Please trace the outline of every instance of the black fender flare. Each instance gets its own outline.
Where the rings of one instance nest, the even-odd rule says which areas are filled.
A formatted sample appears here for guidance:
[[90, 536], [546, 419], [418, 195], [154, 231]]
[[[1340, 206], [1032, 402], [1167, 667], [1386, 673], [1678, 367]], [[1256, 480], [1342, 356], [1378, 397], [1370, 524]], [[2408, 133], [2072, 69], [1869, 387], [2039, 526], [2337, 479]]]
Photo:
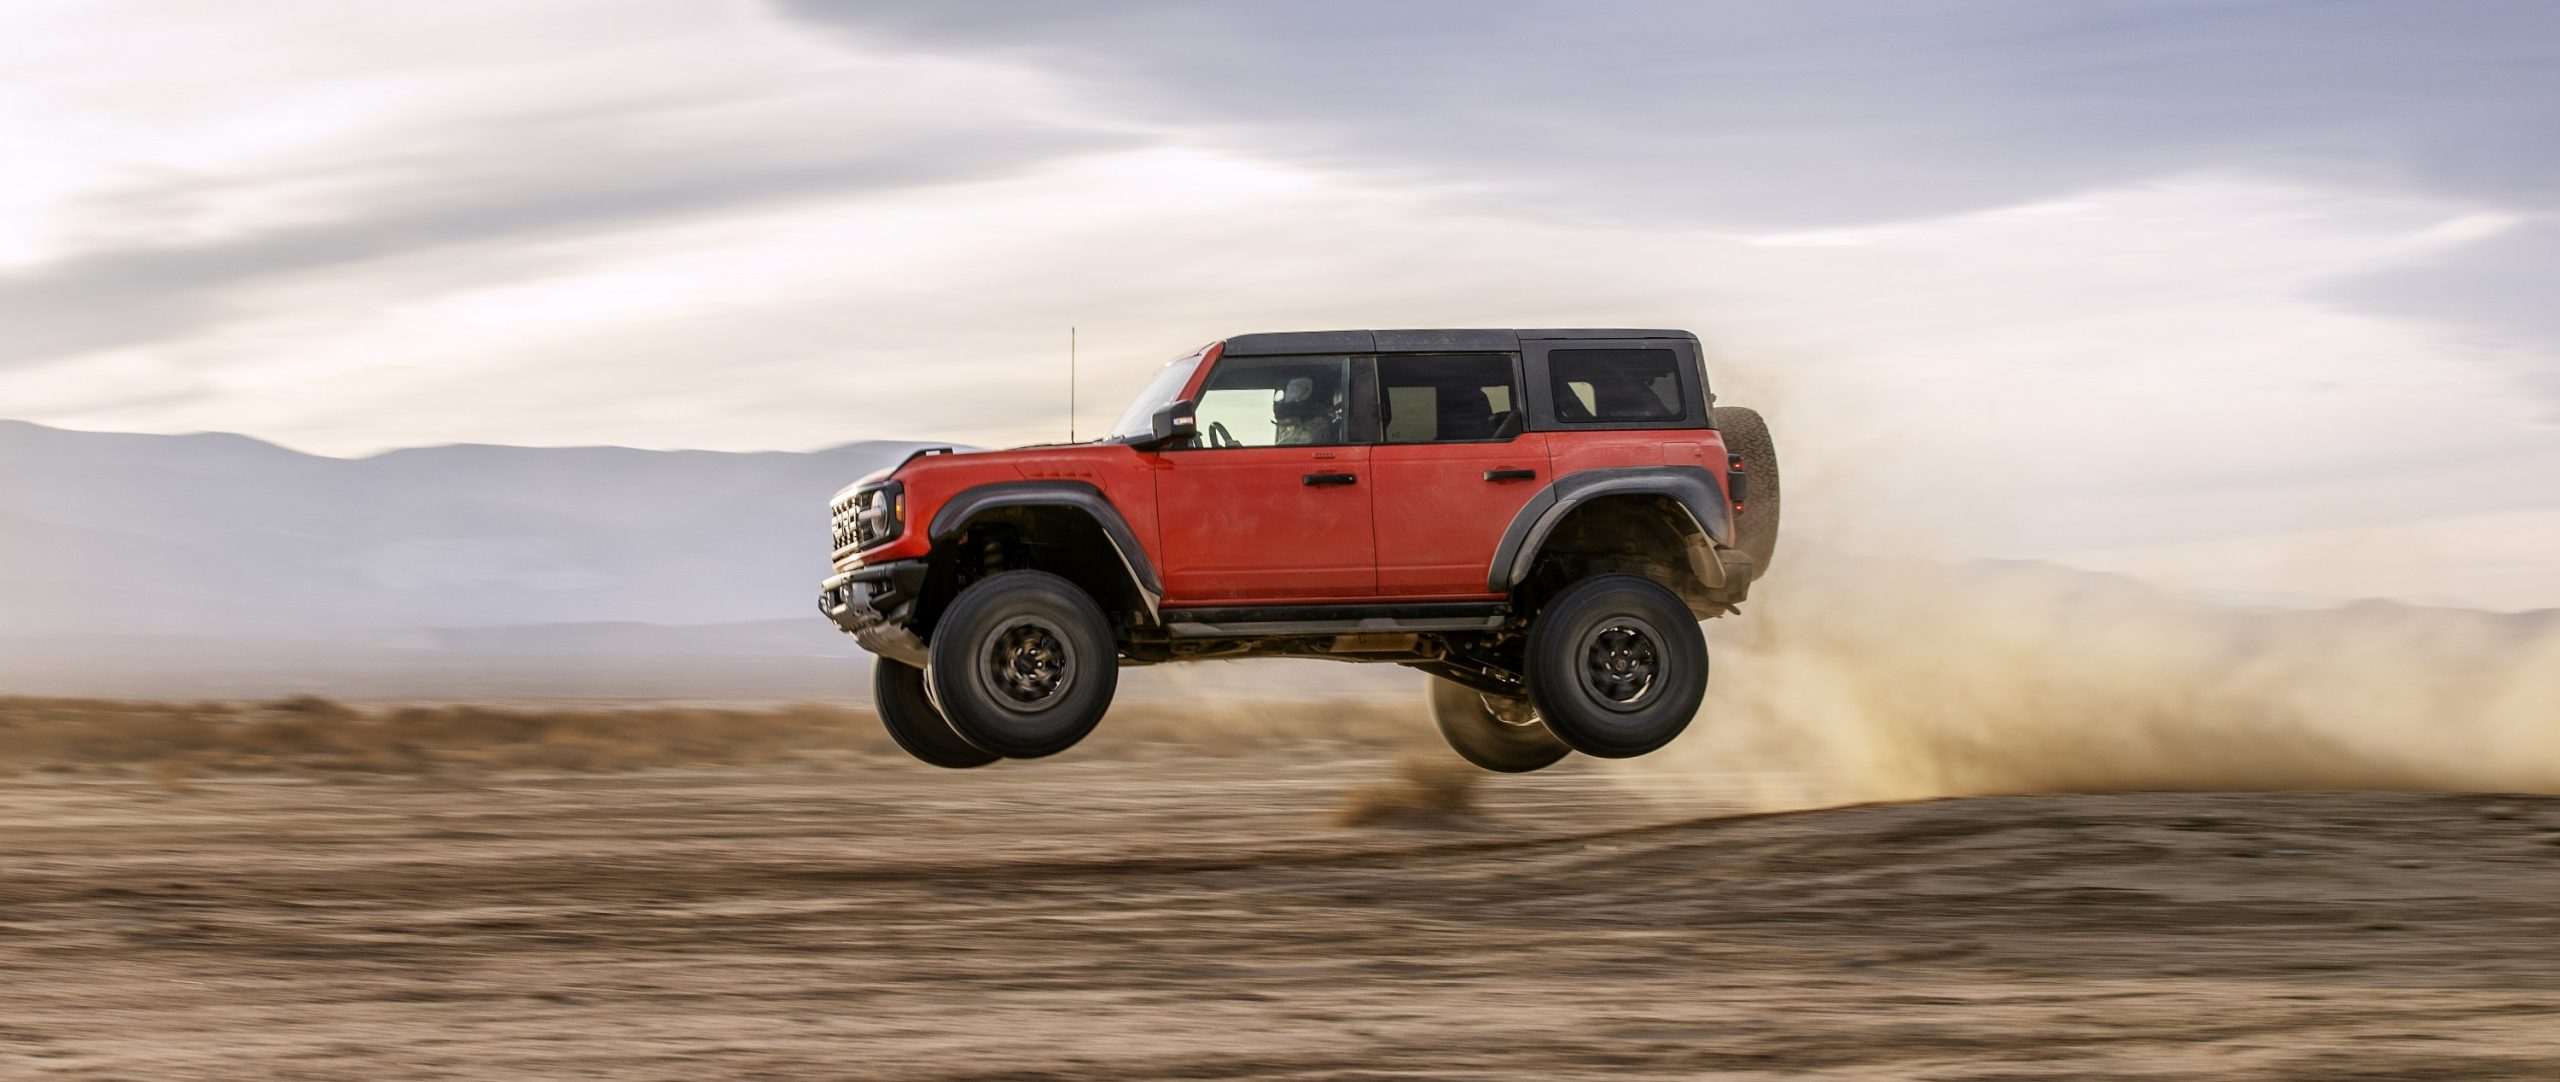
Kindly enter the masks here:
[[1634, 495], [1663, 496], [1685, 509], [1697, 530], [1717, 546], [1729, 546], [1734, 536], [1732, 508], [1711, 472], [1699, 466], [1641, 466], [1582, 470], [1557, 479], [1531, 497], [1506, 528], [1488, 572], [1488, 592], [1506, 593], [1525, 579], [1551, 531], [1572, 511], [1599, 498]]
[[1112, 545], [1139, 592], [1151, 619], [1156, 617], [1165, 590], [1142, 544], [1124, 517], [1097, 486], [1081, 481], [1048, 480], [988, 483], [966, 489], [946, 500], [933, 516], [927, 530], [928, 539], [937, 545], [960, 535], [972, 520], [986, 511], [1008, 507], [1045, 506], [1073, 508], [1092, 519]]

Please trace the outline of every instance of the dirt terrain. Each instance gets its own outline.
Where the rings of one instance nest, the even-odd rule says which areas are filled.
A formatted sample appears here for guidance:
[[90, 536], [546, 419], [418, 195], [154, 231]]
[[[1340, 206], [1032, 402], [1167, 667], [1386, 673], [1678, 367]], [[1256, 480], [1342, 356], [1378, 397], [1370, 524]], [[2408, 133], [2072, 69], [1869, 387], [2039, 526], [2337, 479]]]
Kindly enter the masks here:
[[1769, 815], [1714, 815], [1709, 775], [1659, 781], [1678, 803], [1591, 764], [1443, 789], [1440, 812], [1393, 780], [1392, 751], [1335, 748], [1204, 757], [1127, 754], [946, 774], [880, 757], [600, 773], [25, 775], [0, 784], [0, 1078], [132, 1079], [1537, 1078], [2560, 1078], [2560, 802], [2544, 798], [2354, 793], [1985, 797]]

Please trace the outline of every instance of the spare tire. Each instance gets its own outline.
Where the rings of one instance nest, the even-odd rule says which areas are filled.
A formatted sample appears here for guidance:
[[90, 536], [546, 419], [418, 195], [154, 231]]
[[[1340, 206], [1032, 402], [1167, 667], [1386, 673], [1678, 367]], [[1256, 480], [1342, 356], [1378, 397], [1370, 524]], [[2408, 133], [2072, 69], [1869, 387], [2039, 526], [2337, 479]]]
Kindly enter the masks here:
[[1754, 567], [1753, 578], [1765, 574], [1770, 565], [1778, 535], [1780, 516], [1780, 477], [1774, 443], [1764, 419], [1752, 408], [1720, 405], [1712, 410], [1712, 420], [1730, 454], [1740, 456], [1747, 479], [1744, 505], [1734, 513], [1736, 537], [1733, 544], [1751, 557]]

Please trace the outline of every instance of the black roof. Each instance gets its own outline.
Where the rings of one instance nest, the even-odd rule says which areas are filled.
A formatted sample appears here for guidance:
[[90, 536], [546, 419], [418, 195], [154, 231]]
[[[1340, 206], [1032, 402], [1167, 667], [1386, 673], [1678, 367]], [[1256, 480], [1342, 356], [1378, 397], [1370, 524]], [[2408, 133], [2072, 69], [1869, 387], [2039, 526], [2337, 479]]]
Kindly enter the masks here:
[[1325, 353], [1509, 351], [1518, 349], [1523, 341], [1590, 339], [1678, 339], [1695, 341], [1696, 336], [1689, 331], [1657, 329], [1582, 328], [1574, 329], [1399, 329], [1272, 332], [1237, 335], [1226, 339], [1225, 356]]

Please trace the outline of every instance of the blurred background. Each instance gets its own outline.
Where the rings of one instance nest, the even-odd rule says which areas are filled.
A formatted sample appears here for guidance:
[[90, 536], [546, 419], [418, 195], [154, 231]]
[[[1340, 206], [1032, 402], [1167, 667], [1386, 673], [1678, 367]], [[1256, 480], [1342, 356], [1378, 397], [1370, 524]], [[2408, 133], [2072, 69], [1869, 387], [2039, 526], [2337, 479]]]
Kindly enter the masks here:
[[[0, 15], [0, 480], [0, 678], [17, 691], [820, 695], [850, 683], [800, 660], [845, 652], [809, 611], [827, 493], [920, 442], [997, 446], [1097, 432], [1161, 360], [1238, 331], [1349, 326], [1673, 326], [1705, 336], [1719, 393], [1771, 413], [1795, 479], [1789, 544], [1952, 562], [1993, 558], [2115, 574], [2220, 603], [2301, 608], [2365, 599], [2512, 612], [2560, 604], [2560, 308], [2560, 72], [2553, 11], [2537, 3], [1642, 4], [1252, 4], [472, 3], [394, 9], [272, 0], [223, 6], [22, 1]], [[1070, 418], [1069, 327], [1081, 373]]]
[[[2560, 1078], [2560, 909], [2560, 788], [2560, 4], [2501, 0], [1049, 2], [12, 0], [0, 4], [0, 980], [0, 1079], [847, 1078]], [[1492, 776], [1442, 748], [1412, 670], [1277, 660], [1135, 670], [1095, 738], [1052, 760], [943, 772], [909, 761], [868, 713], [865, 657], [814, 612], [831, 492], [919, 447], [1090, 439], [1163, 360], [1247, 331], [1423, 326], [1691, 328], [1722, 400], [1770, 417], [1789, 491], [1779, 555], [1740, 616], [1709, 622], [1715, 679], [1698, 722], [1660, 754]]]

